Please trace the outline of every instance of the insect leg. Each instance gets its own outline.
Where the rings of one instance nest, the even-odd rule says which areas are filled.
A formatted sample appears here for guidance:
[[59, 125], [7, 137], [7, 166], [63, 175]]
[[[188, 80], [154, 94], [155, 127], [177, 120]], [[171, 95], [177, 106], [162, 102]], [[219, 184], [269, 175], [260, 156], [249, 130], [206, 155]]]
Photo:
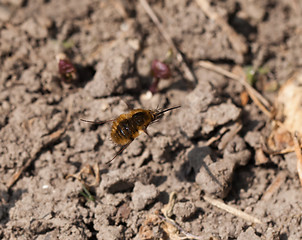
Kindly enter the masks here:
[[93, 121], [82, 119], [80, 119], [81, 121], [93, 124], [101, 125], [106, 123], [109, 122], [113, 121], [116, 119], [101, 121]]
[[106, 164], [108, 164], [112, 161], [119, 155], [132, 143], [133, 139], [131, 140], [126, 144], [121, 147], [121, 148], [116, 154], [110, 161], [106, 162]]
[[144, 128], [142, 131], [149, 137], [151, 137], [148, 132], [147, 129], [148, 128]]

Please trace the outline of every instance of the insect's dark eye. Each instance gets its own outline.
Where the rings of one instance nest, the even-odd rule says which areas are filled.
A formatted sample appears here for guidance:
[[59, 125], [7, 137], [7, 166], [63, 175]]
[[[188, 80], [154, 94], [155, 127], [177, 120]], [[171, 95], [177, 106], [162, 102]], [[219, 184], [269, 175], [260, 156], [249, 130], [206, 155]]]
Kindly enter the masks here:
[[135, 113], [132, 117], [133, 121], [139, 126], [143, 125], [144, 124], [146, 119], [147, 119], [147, 117], [146, 113], [142, 112], [137, 112], [139, 113]]

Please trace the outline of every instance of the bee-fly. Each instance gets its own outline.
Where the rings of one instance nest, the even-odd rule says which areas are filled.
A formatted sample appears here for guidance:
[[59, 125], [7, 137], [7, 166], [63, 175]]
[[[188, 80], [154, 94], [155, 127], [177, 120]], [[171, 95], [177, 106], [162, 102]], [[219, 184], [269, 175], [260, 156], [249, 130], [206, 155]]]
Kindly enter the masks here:
[[175, 109], [179, 108], [180, 106], [169, 108], [161, 111], [157, 110], [152, 110], [136, 109], [132, 110], [128, 113], [122, 114], [115, 119], [104, 121], [92, 121], [81, 119], [81, 121], [88, 122], [94, 124], [100, 125], [104, 124], [108, 122], [113, 122], [111, 130], [111, 138], [113, 142], [119, 145], [122, 145], [121, 149], [117, 153], [111, 160], [106, 163], [108, 163], [113, 160], [126, 149], [135, 138], [139, 136], [141, 132], [145, 133], [149, 136], [147, 131], [147, 127], [152, 123], [158, 120], [163, 116], [165, 112]]

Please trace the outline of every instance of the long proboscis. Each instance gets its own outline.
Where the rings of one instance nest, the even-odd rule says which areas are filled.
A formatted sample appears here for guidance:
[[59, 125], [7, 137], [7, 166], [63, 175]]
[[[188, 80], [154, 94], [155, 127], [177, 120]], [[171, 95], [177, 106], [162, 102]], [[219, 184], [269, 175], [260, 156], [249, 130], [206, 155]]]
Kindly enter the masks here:
[[182, 107], [180, 106], [176, 106], [174, 107], [170, 107], [172, 108], [165, 109], [161, 111], [156, 113], [155, 116], [157, 117], [168, 111], [169, 111]]

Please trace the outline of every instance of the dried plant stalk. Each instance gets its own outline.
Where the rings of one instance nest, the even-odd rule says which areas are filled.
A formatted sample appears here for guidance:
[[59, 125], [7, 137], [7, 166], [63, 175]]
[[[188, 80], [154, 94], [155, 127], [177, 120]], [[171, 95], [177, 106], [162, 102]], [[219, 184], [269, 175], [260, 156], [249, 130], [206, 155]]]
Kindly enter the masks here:
[[263, 224], [263, 222], [259, 220], [259, 219], [248, 214], [242, 211], [237, 209], [234, 207], [228, 205], [223, 202], [216, 199], [211, 198], [207, 196], [204, 196], [203, 199], [212, 205], [224, 210], [236, 216], [246, 220], [253, 223], [258, 224]]
[[301, 185], [302, 187], [302, 155], [300, 145], [300, 141], [298, 135], [298, 134], [296, 131], [294, 138], [295, 150], [297, 157], [297, 169]]

